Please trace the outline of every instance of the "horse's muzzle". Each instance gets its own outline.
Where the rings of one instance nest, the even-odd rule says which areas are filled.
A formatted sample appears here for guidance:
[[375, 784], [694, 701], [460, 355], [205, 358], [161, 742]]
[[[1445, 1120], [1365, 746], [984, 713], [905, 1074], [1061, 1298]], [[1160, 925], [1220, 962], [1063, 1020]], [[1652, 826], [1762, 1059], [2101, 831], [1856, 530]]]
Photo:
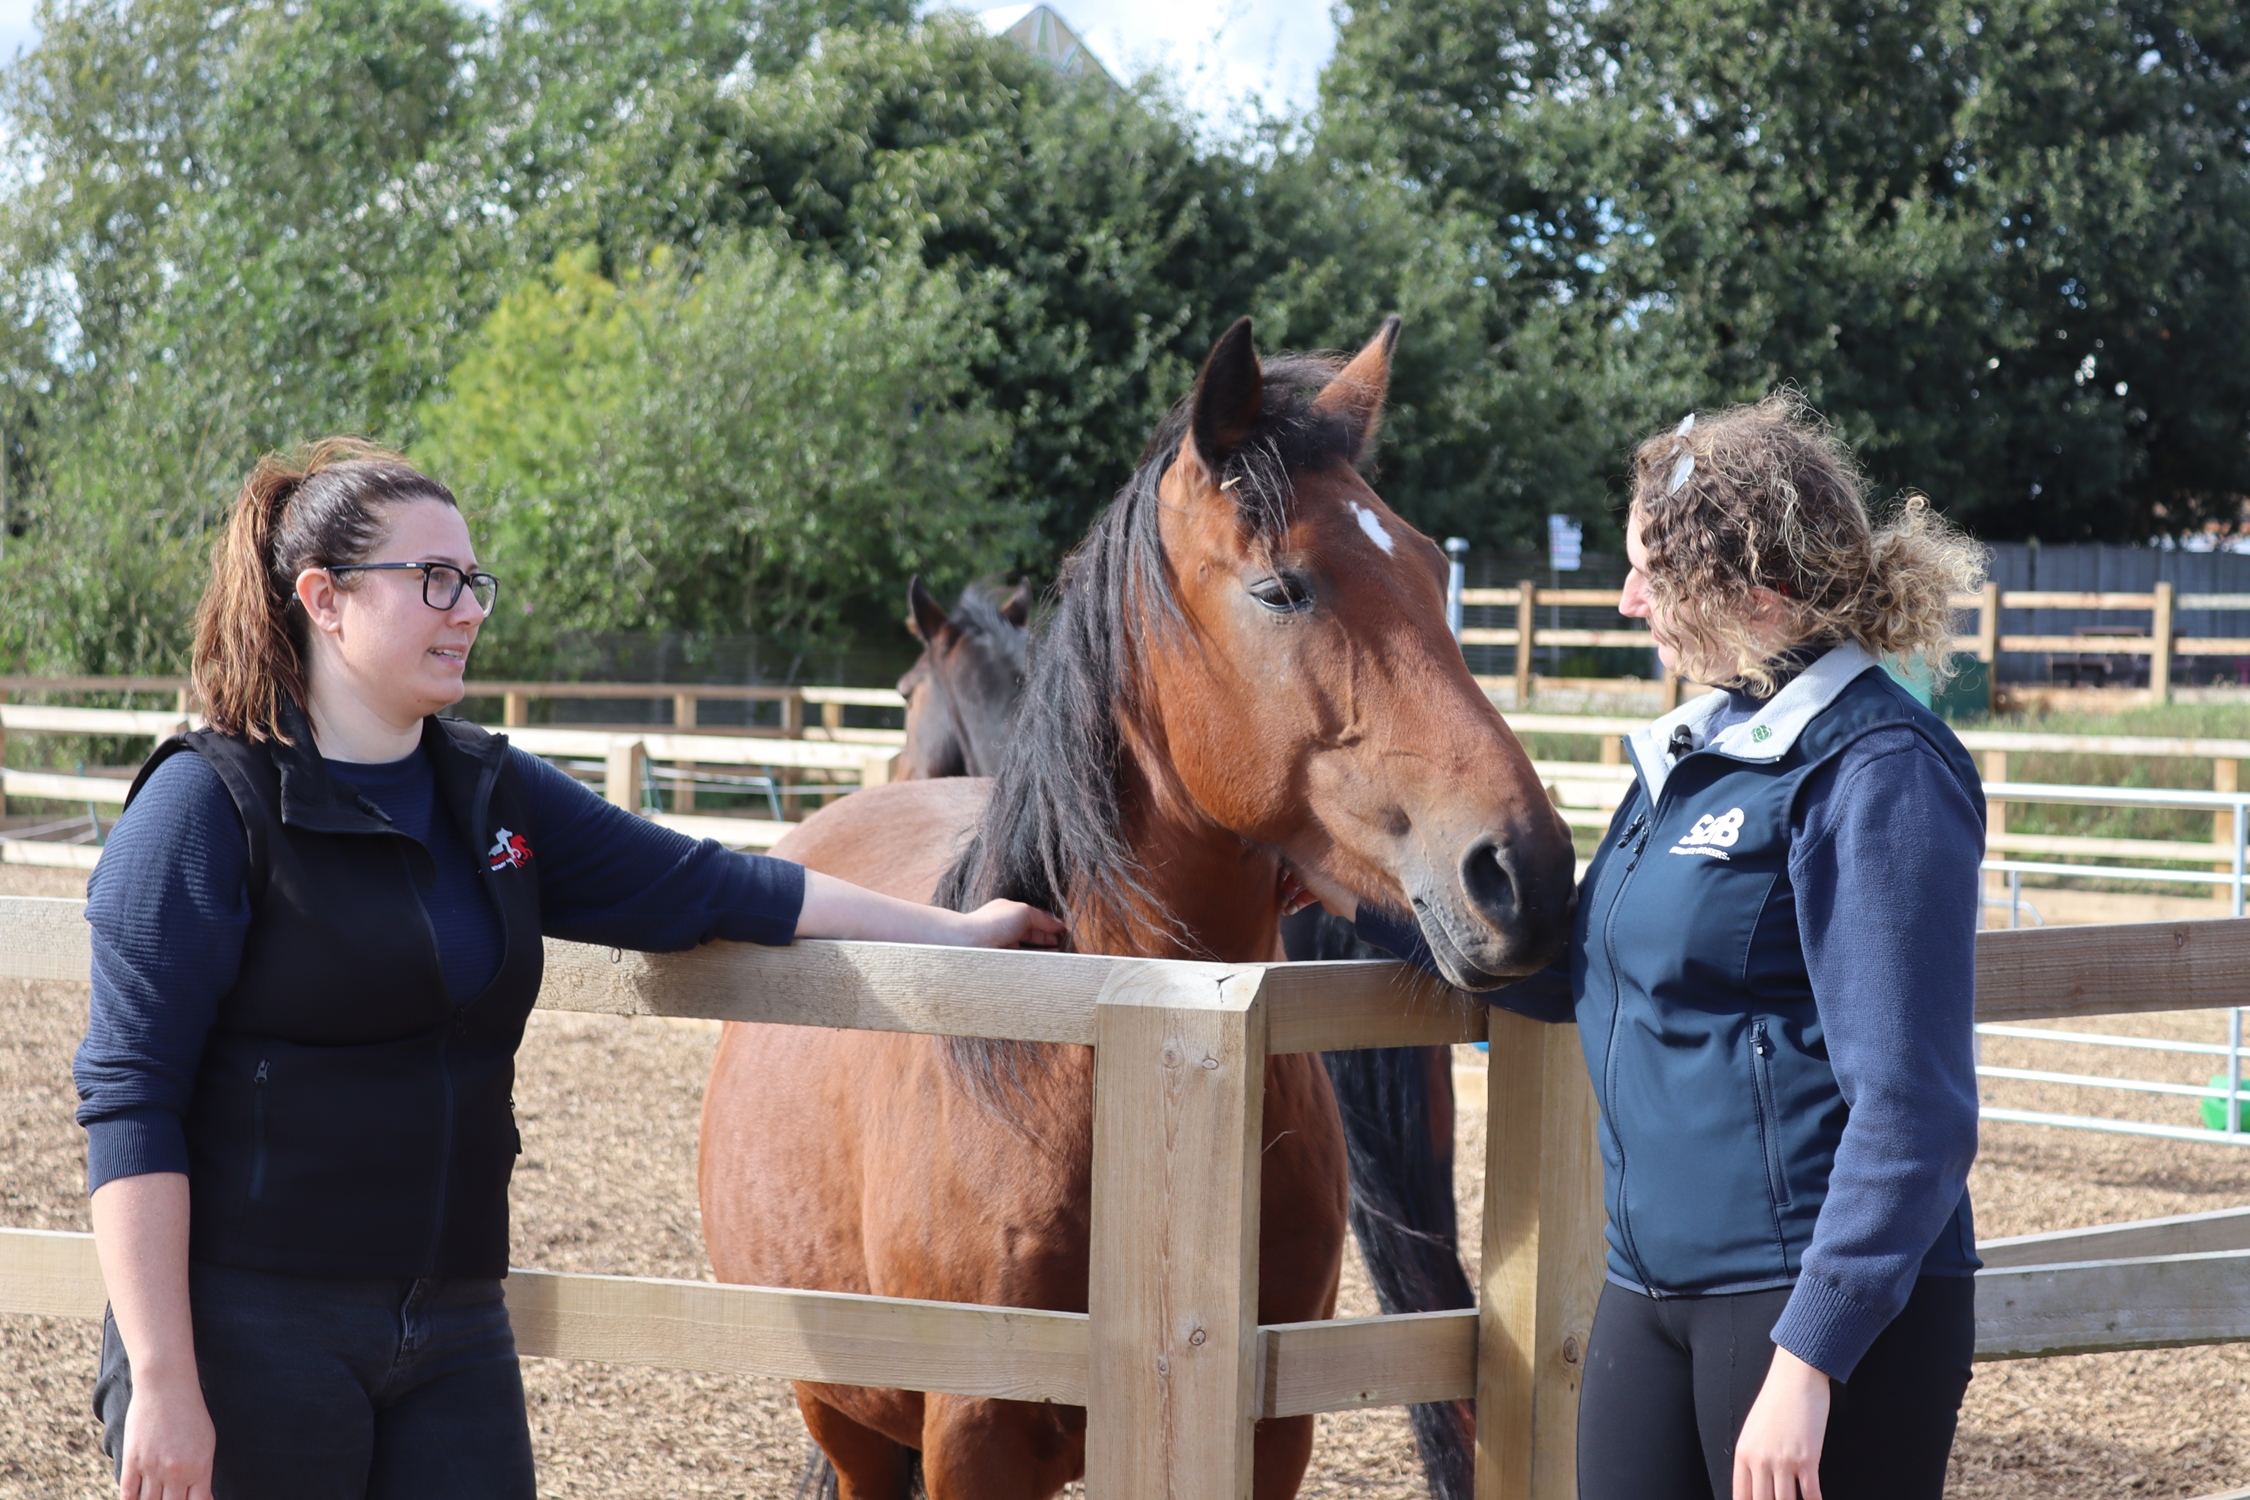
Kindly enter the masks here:
[[1570, 842], [1546, 829], [1524, 828], [1507, 837], [1487, 834], [1470, 841], [1449, 881], [1431, 880], [1435, 888], [1411, 891], [1412, 904], [1427, 943], [1449, 982], [1466, 990], [1490, 989], [1545, 968], [1563, 953], [1575, 902], [1574, 862]]

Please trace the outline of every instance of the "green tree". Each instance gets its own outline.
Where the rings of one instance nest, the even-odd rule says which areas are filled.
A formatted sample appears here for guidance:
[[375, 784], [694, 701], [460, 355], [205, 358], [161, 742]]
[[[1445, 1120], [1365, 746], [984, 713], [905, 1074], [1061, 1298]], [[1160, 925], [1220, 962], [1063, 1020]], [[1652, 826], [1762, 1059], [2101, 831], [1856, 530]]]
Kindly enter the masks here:
[[907, 256], [854, 272], [766, 236], [712, 250], [692, 272], [668, 252], [619, 282], [600, 276], [592, 250], [568, 255], [502, 301], [424, 419], [417, 456], [460, 485], [507, 590], [486, 648], [488, 670], [544, 667], [557, 630], [754, 632], [787, 652], [835, 640], [855, 615], [894, 615], [896, 586], [912, 571], [959, 581], [1030, 541], [1025, 512], [995, 495], [1008, 432], [986, 407], [958, 352], [989, 342], [976, 298]]
[[1046, 557], [1073, 542], [1127, 474], [1147, 434], [1229, 320], [1254, 309], [1264, 268], [1256, 171], [1235, 156], [1201, 148], [1186, 112], [1151, 83], [1129, 94], [1065, 78], [967, 22], [940, 15], [917, 28], [830, 32], [817, 55], [785, 75], [684, 84], [654, 93], [630, 125], [589, 153], [585, 169], [534, 229], [560, 244], [597, 243], [606, 268], [630, 265], [653, 243], [688, 248], [747, 229], [776, 230], [855, 269], [909, 250], [960, 280], [987, 280], [992, 341], [958, 355], [1014, 429], [1005, 487], [1043, 515]]
[[[2238, 516], [2250, 479], [2250, 374], [2235, 357], [2250, 302], [2250, 206], [2242, 102], [2250, 93], [2250, 31], [2239, 7], [2185, 0], [2118, 6], [2099, 0], [1844, 0], [1808, 7], [1763, 0], [1650, 0], [1534, 6], [1510, 0], [1397, 0], [1353, 6], [1324, 87], [1324, 150], [1386, 162], [1437, 205], [1488, 224], [1511, 279], [1609, 315], [1609, 329], [1706, 405], [1793, 380], [1843, 425], [1883, 482], [1922, 487], [1986, 535], [2130, 537]], [[1650, 403], [1637, 426], [1669, 419], [1675, 407]]]

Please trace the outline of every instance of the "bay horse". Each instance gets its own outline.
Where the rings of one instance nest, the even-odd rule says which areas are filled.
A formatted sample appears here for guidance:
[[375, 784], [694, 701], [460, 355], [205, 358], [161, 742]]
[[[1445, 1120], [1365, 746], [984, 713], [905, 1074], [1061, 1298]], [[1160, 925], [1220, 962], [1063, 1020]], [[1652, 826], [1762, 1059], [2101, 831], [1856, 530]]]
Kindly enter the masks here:
[[988, 777], [997, 771], [1024, 684], [1029, 634], [1026, 627], [1033, 600], [1029, 579], [1021, 580], [1005, 598], [997, 599], [974, 583], [963, 589], [950, 616], [916, 574], [908, 589], [909, 618], [914, 635], [925, 644], [922, 654], [896, 685], [906, 701], [906, 738], [893, 770], [893, 780], [919, 780], [962, 775]]
[[[1382, 413], [1396, 318], [1347, 364], [1315, 356], [1260, 362], [1246, 318], [1222, 336], [1112, 506], [1068, 562], [998, 776], [893, 783], [847, 797], [796, 828], [774, 852], [895, 894], [964, 908], [1003, 894], [1061, 912], [1079, 951], [1242, 963], [1272, 959], [1288, 871], [1415, 918], [1448, 981], [1480, 991], [1544, 967], [1564, 944], [1574, 878], [1570, 839], [1522, 749], [1470, 676], [1443, 620], [1444, 556], [1386, 506], [1357, 471]], [[1087, 1304], [1093, 1051], [1081, 1047], [730, 1023], [706, 1093], [698, 1174], [705, 1235], [721, 1280], [1081, 1312]], [[904, 1498], [918, 1470], [932, 1500], [1044, 1500], [1084, 1471], [1082, 1409], [800, 1382], [797, 1401], [847, 1500]], [[1258, 1296], [1261, 1323], [1332, 1316], [1346, 1219], [1346, 1154], [1327, 1071], [1311, 1056], [1276, 1056], [1266, 1063]], [[1312, 1417], [1260, 1422], [1253, 1485], [1260, 1500], [1293, 1496], [1312, 1452]]]
[[[1348, 1169], [1348, 1224], [1383, 1313], [1421, 1312], [1474, 1306], [1475, 1296], [1460, 1258], [1453, 1176], [1455, 1100], [1449, 1047], [1360, 1049], [1322, 1054], [1338, 1106]], [[906, 734], [894, 780], [989, 774], [997, 768], [1023, 692], [1032, 593], [1027, 579], [1001, 600], [974, 584], [964, 589], [950, 615], [916, 575], [908, 589], [909, 621], [925, 650], [898, 684], [907, 701]], [[1473, 1411], [1465, 1402], [1419, 1404], [1408, 1411], [1431, 1495], [1437, 1500], [1468, 1500], [1473, 1490]], [[1313, 907], [1284, 921], [1285, 957], [1294, 960], [1383, 958], [1388, 955], [1358, 939], [1350, 924]]]

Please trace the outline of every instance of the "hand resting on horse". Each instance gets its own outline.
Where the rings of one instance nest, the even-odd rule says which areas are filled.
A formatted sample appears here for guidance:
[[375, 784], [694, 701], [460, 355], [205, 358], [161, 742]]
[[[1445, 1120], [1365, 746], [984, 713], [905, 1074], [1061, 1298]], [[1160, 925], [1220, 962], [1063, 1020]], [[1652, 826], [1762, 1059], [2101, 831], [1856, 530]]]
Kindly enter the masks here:
[[888, 896], [809, 869], [796, 935], [804, 937], [1000, 948], [1024, 947], [1053, 948], [1060, 944], [1066, 924], [1038, 907], [1010, 900], [992, 900], [967, 914]]

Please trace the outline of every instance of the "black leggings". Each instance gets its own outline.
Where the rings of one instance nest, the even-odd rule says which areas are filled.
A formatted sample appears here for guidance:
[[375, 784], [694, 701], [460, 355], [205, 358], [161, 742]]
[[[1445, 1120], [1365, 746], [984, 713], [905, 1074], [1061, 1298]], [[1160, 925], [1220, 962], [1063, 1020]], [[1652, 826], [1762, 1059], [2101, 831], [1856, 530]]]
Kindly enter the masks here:
[[[1790, 1288], [1731, 1295], [1654, 1299], [1609, 1283], [1603, 1289], [1590, 1339], [1578, 1427], [1579, 1500], [1731, 1500], [1735, 1439], [1766, 1376], [1774, 1347], [1768, 1336], [1788, 1300]], [[1939, 1500], [1974, 1347], [1974, 1283], [1971, 1277], [1923, 1276], [1900, 1313], [1875, 1341], [1848, 1381], [1835, 1384], [1820, 1471], [1824, 1500]]]

